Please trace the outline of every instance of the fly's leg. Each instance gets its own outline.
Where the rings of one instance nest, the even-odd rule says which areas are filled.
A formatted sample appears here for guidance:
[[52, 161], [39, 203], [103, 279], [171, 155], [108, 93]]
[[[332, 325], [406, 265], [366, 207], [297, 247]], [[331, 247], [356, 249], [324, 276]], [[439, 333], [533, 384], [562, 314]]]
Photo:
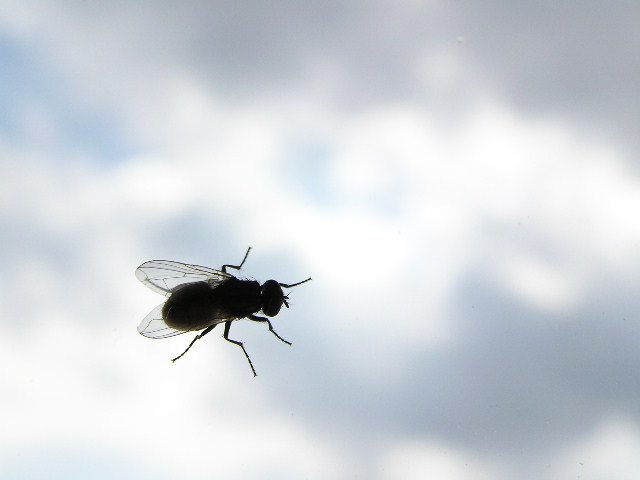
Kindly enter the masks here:
[[303, 281], [292, 284], [289, 284], [279, 283], [280, 286], [286, 288], [291, 288], [300, 285], [309, 281], [313, 279], [310, 277], [307, 279], [303, 280]]
[[[291, 288], [302, 284], [312, 280], [311, 276], [309, 278], [297, 283], [291, 284], [277, 283], [282, 287], [287, 288]], [[288, 296], [285, 295], [283, 299], [283, 303], [287, 309], [288, 307], [289, 309]], [[273, 330], [271, 330], [274, 334]]]
[[254, 377], [258, 375], [257, 374], [253, 366], [249, 356], [246, 350], [243, 345], [243, 343], [235, 340], [230, 339], [228, 336], [231, 324], [231, 321], [227, 322], [225, 322], [224, 339], [228, 341], [241, 347], [248, 361], [254, 375]]
[[216, 325], [217, 324], [215, 324], [208, 327], [195, 337], [184, 352], [177, 357], [171, 360], [174, 362], [186, 354], [187, 352], [192, 346], [195, 342], [204, 336], [212, 330]]
[[226, 264], [221, 267], [222, 272], [227, 273], [226, 270], [227, 266], [229, 268], [237, 269], [235, 270], [240, 270], [245, 262], [252, 247], [249, 247], [240, 265], [237, 266], [233, 265]]
[[269, 326], [269, 331], [275, 335], [278, 339], [287, 344], [291, 346], [291, 342], [288, 341], [279, 336], [275, 331], [269, 319], [268, 319], [264, 317], [254, 315], [250, 315], [248, 318], [254, 321], [259, 322], [266, 322]]

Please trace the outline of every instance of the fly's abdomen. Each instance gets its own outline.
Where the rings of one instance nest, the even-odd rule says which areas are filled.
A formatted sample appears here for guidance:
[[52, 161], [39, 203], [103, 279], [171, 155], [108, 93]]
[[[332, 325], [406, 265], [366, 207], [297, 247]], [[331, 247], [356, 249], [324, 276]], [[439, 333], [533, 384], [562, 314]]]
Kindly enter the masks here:
[[171, 328], [184, 331], [197, 330], [204, 328], [216, 322], [214, 321], [221, 316], [212, 300], [212, 288], [205, 282], [188, 284], [173, 293], [166, 302], [161, 313], [166, 324]]

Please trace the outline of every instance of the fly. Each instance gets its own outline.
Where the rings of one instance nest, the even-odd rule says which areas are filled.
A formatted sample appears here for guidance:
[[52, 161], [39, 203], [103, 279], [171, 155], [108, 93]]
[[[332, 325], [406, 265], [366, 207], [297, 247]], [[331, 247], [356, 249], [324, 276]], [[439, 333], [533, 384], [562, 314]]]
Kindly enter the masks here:
[[[230, 325], [236, 319], [247, 318], [253, 321], [267, 323], [269, 329], [278, 339], [287, 344], [292, 345], [276, 333], [268, 317], [273, 317], [278, 314], [283, 304], [289, 309], [288, 298], [281, 289], [295, 287], [311, 280], [311, 278], [292, 284], [284, 284], [271, 279], [261, 285], [258, 281], [240, 279], [227, 272], [227, 268], [240, 270], [248, 257], [251, 247], [249, 247], [240, 265], [225, 264], [219, 270], [167, 260], [155, 260], [146, 262], [139, 266], [135, 273], [137, 278], [150, 289], [167, 297], [166, 301], [155, 308], [144, 318], [138, 327], [139, 333], [148, 338], [165, 338], [189, 332], [202, 330], [191, 342], [184, 352], [172, 360], [173, 363], [187, 353], [196, 341], [208, 333], [220, 323], [225, 323], [224, 338], [230, 342], [241, 347], [254, 375], [257, 375], [249, 356], [242, 342], [229, 338]], [[265, 316], [254, 315], [261, 311]]]

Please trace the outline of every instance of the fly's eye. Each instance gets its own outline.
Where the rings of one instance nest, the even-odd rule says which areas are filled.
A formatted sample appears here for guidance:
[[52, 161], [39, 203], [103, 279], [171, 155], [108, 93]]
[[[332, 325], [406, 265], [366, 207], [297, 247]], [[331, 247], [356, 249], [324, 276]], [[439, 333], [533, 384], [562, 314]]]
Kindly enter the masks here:
[[269, 280], [262, 285], [262, 300], [263, 306], [262, 311], [267, 316], [272, 317], [278, 314], [284, 302], [284, 296], [281, 286], [274, 280]]

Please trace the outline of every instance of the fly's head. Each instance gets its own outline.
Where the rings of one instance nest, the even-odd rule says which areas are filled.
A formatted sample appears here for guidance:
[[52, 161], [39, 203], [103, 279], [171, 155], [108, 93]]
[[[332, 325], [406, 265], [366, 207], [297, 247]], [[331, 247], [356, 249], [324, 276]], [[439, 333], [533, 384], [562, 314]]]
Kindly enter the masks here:
[[261, 286], [262, 305], [263, 303], [262, 310], [265, 315], [271, 317], [276, 316], [279, 312], [283, 304], [284, 304], [288, 307], [286, 300], [288, 296], [285, 296], [279, 283], [274, 280], [268, 280]]

